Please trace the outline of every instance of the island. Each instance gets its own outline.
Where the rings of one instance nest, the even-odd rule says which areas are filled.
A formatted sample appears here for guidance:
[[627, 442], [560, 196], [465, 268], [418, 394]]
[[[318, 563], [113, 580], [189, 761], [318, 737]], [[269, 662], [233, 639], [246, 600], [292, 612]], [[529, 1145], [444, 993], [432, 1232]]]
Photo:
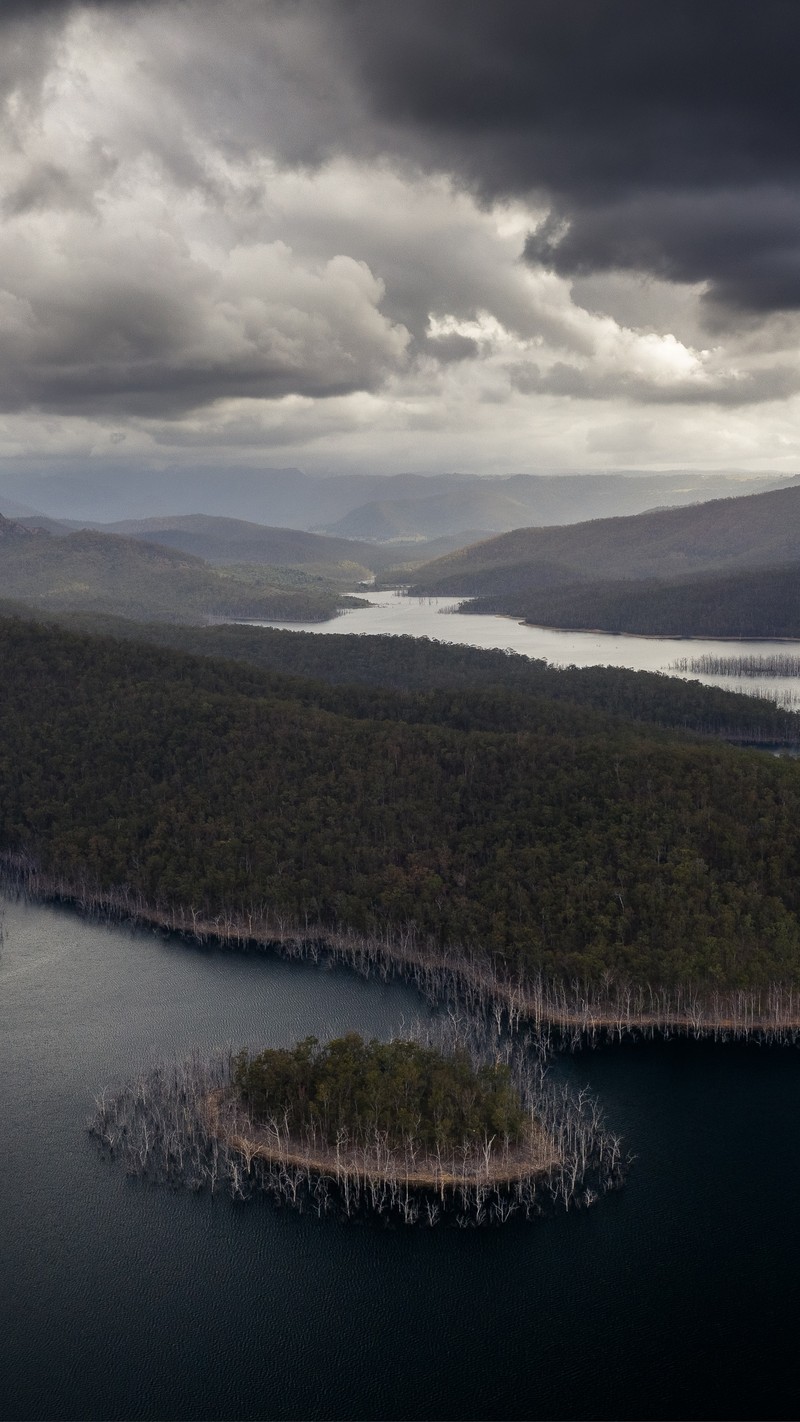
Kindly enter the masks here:
[[596, 1105], [564, 1085], [554, 1090], [542, 1068], [532, 1070], [529, 1056], [506, 1045], [505, 1051], [469, 1050], [463, 1042], [433, 1043], [405, 1036], [386, 1042], [349, 1032], [324, 1044], [309, 1036], [289, 1048], [275, 1047], [162, 1066], [113, 1094], [99, 1097], [91, 1130], [99, 1143], [122, 1160], [129, 1173], [196, 1189], [226, 1187], [237, 1200], [264, 1192], [278, 1201], [321, 1214], [366, 1215], [431, 1225], [448, 1218], [461, 1225], [505, 1222], [514, 1216], [541, 1214], [548, 1203], [588, 1205], [623, 1179], [624, 1167], [619, 1140], [604, 1131]]

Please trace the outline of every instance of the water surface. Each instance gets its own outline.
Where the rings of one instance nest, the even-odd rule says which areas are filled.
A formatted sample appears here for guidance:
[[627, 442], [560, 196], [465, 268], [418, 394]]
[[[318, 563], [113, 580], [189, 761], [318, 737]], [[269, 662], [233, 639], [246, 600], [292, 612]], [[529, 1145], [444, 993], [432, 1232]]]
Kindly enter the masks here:
[[584, 1213], [485, 1231], [398, 1229], [315, 1220], [260, 1200], [241, 1204], [141, 1185], [98, 1153], [84, 1130], [94, 1093], [168, 1054], [232, 1043], [284, 1043], [311, 1032], [323, 1036], [352, 1027], [379, 1035], [426, 1008], [411, 989], [309, 965], [188, 945], [176, 939], [87, 923], [67, 910], [7, 904], [0, 962], [0, 1415], [4, 1418], [471, 1418], [796, 1417], [796, 1322], [800, 1297], [800, 1219], [795, 1200], [800, 1161], [800, 1058], [795, 1050], [674, 1043], [619, 1048], [568, 1059], [563, 1068], [602, 1094], [610, 1121], [638, 1157], [625, 1190]]

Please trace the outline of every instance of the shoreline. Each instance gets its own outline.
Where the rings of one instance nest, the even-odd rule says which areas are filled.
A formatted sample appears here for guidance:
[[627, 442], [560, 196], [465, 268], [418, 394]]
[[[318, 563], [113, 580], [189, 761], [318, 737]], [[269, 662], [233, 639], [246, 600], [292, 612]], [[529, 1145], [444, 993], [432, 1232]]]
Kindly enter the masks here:
[[316, 1177], [328, 1177], [339, 1182], [346, 1178], [363, 1184], [373, 1180], [439, 1193], [466, 1188], [503, 1188], [548, 1176], [564, 1162], [541, 1128], [530, 1131], [526, 1155], [519, 1146], [504, 1160], [482, 1167], [477, 1155], [460, 1174], [445, 1168], [434, 1158], [426, 1156], [420, 1169], [414, 1160], [408, 1169], [408, 1160], [397, 1151], [387, 1151], [385, 1158], [371, 1157], [364, 1150], [338, 1151], [333, 1148], [314, 1151], [289, 1137], [275, 1147], [258, 1135], [249, 1136], [225, 1125], [220, 1119], [221, 1106], [237, 1104], [233, 1099], [226, 1101], [224, 1090], [217, 1088], [202, 1102], [210, 1129], [224, 1146], [243, 1156], [249, 1169], [252, 1160], [261, 1160], [270, 1166], [287, 1167], [308, 1172]]
[[[528, 1220], [554, 1208], [586, 1208], [623, 1183], [631, 1159], [623, 1153], [621, 1137], [605, 1130], [600, 1105], [583, 1092], [551, 1087], [541, 1060], [530, 1066], [521, 1062], [528, 1045], [519, 1043], [517, 1083], [527, 1122], [523, 1140], [515, 1146], [504, 1140], [495, 1155], [491, 1152], [495, 1138], [463, 1142], [440, 1157], [407, 1137], [390, 1150], [382, 1132], [351, 1144], [344, 1129], [333, 1146], [309, 1133], [290, 1136], [284, 1116], [254, 1126], [231, 1080], [231, 1053], [194, 1054], [155, 1066], [119, 1088], [96, 1097], [96, 1110], [88, 1125], [91, 1136], [132, 1175], [197, 1191], [225, 1189], [235, 1201], [266, 1193], [279, 1204], [317, 1213], [379, 1218], [408, 1224], [445, 1222], [476, 1226], [505, 1223], [518, 1214]], [[488, 1034], [483, 1044], [471, 1044], [483, 1062], [495, 1056]]]
[[368, 977], [374, 971], [385, 979], [396, 972], [414, 985], [430, 1001], [461, 1000], [466, 1008], [493, 1014], [499, 1024], [505, 1014], [512, 1032], [527, 1024], [540, 1035], [561, 1034], [571, 1046], [638, 1035], [684, 1035], [699, 1038], [784, 1041], [800, 1038], [800, 987], [775, 982], [764, 987], [703, 991], [687, 985], [668, 987], [620, 982], [601, 993], [596, 985], [500, 976], [493, 964], [468, 950], [440, 950], [419, 944], [411, 928], [385, 940], [330, 929], [321, 924], [301, 926], [280, 915], [274, 920], [253, 913], [207, 917], [192, 909], [153, 906], [140, 895], [95, 889], [42, 874], [20, 856], [0, 852], [0, 885], [40, 903], [61, 903], [85, 914], [177, 935], [191, 941], [244, 950], [275, 951], [287, 958], [341, 963]]
[[520, 627], [529, 627], [545, 631], [637, 639], [652, 641], [689, 642], [716, 642], [759, 645], [774, 643], [800, 646], [800, 637], [763, 636], [755, 637], [709, 634], [651, 633], [616, 631], [607, 628], [591, 627], [566, 627], [539, 623], [522, 619], [513, 614], [488, 614], [495, 616], [503, 616], [515, 621]]

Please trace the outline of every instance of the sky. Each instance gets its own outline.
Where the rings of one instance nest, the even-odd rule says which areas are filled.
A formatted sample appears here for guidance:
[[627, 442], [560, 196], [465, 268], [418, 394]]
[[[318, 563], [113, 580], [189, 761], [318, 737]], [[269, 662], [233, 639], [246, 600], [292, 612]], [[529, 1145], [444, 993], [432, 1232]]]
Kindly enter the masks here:
[[299, 466], [313, 472], [463, 471], [475, 473], [687, 469], [800, 471], [800, 85], [800, 7], [795, 0], [242, 0], [2, 0], [0, 24], [0, 466], [57, 470], [87, 460], [112, 467]]

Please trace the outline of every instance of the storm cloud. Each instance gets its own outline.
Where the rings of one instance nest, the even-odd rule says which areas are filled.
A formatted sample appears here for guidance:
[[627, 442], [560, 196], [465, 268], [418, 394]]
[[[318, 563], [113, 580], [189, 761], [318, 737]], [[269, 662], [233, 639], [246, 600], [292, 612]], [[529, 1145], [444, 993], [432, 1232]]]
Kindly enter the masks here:
[[[375, 456], [426, 466], [459, 460], [467, 448], [476, 467], [518, 466], [597, 463], [628, 447], [634, 426], [671, 464], [690, 430], [703, 462], [790, 461], [798, 449], [793, 410], [800, 384], [800, 177], [795, 59], [800, 43], [800, 8], [781, 0], [643, 4], [638, 0], [435, 0], [110, 0], [10, 0], [0, 15], [0, 456], [27, 448], [38, 412], [48, 415], [48, 448], [125, 439], [131, 448], [241, 445], [330, 450], [348, 466]], [[656, 425], [631, 425], [631, 412], [651, 407]]]
[[800, 49], [800, 9], [781, 0], [755, 5], [746, 0], [678, 0], [645, 6], [638, 0], [548, 0], [529, 6], [513, 0], [441, 0], [434, 5], [418, 0], [398, 6], [378, 0], [345, 0], [336, 8], [337, 54], [347, 55], [366, 108], [383, 136], [392, 129], [402, 152], [456, 173], [487, 201], [514, 195], [542, 195], [552, 207], [546, 225], [527, 242], [526, 254], [566, 275], [627, 268], [683, 282], [708, 282], [712, 299], [752, 310], [796, 309], [800, 301], [800, 171], [797, 164], [800, 115], [795, 59]]

